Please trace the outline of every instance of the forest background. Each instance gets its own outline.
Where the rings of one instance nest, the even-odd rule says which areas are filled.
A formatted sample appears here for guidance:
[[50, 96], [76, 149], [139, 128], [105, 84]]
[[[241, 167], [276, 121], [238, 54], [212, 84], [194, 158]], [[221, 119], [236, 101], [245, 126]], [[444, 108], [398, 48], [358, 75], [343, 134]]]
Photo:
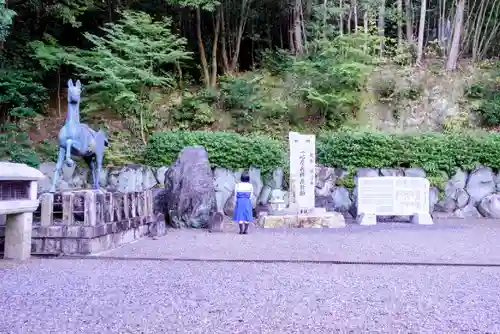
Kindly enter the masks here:
[[146, 147], [155, 133], [166, 132], [182, 133], [183, 139], [188, 131], [212, 131], [222, 146], [228, 143], [217, 132], [230, 131], [242, 136], [284, 140], [289, 130], [320, 134], [345, 131], [378, 131], [382, 133], [488, 131], [495, 130], [500, 124], [500, 63], [495, 60], [500, 51], [500, 0], [224, 0], [220, 1], [200, 0], [0, 0], [0, 158], [37, 165], [40, 161], [55, 159], [57, 133], [64, 122], [66, 106], [65, 88], [68, 78], [80, 78], [84, 85], [82, 119], [95, 127], [105, 127], [112, 145], [105, 158], [108, 165], [144, 162]]

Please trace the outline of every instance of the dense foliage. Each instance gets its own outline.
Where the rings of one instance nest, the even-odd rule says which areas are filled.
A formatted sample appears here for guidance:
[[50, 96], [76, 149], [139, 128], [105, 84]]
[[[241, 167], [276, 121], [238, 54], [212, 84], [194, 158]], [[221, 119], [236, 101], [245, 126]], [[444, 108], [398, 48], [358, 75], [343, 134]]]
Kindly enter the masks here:
[[499, 79], [500, 75], [500, 69], [495, 62], [490, 70], [489, 74], [479, 80], [468, 87], [466, 94], [468, 98], [476, 101], [476, 111], [483, 125], [490, 127], [495, 127], [500, 126], [500, 83]]
[[153, 166], [163, 166], [172, 164], [177, 158], [180, 151], [187, 146], [203, 146], [208, 152], [210, 161], [213, 167], [223, 167], [233, 169], [242, 169], [250, 167], [260, 168], [263, 174], [270, 172], [274, 168], [281, 166], [285, 163], [285, 154], [284, 147], [281, 142], [261, 136], [243, 136], [235, 133], [223, 132], [193, 132], [180, 131], [174, 132], [156, 133], [150, 137], [147, 148], [145, 158], [146, 163]]
[[23, 163], [36, 168], [40, 165], [40, 160], [37, 155], [35, 150], [32, 149], [31, 143], [26, 133], [27, 132], [17, 131], [17, 126], [11, 122], [0, 126], [0, 159], [8, 159], [19, 163]]
[[[289, 131], [330, 131], [361, 120], [367, 101], [367, 81], [376, 66], [392, 65], [412, 71], [415, 64], [426, 66], [425, 60], [436, 60], [440, 69], [450, 72], [460, 67], [458, 61], [461, 56], [471, 57], [474, 63], [498, 54], [500, 31], [500, 0], [467, 1], [339, 0], [331, 1], [307, 0], [257, 1], [247, 0], [198, 0], [132, 1], [94, 0], [12, 1], [0, 0], [0, 121], [9, 125], [1, 129], [0, 146], [11, 147], [0, 152], [3, 158], [18, 160], [31, 145], [33, 119], [41, 123], [62, 123], [64, 115], [64, 84], [69, 77], [79, 76], [84, 84], [84, 99], [82, 115], [84, 121], [106, 126], [113, 146], [108, 160], [122, 163], [134, 161], [134, 156], [120, 153], [125, 146], [131, 148], [126, 152], [142, 152], [150, 136], [156, 132], [183, 130], [228, 130], [247, 135], [264, 134], [277, 139]], [[478, 110], [486, 125], [499, 124], [498, 99], [490, 88], [483, 90], [482, 103]], [[378, 100], [395, 110], [407, 107], [393, 101], [402, 97], [395, 87], [380, 87]], [[56, 127], [50, 125], [51, 133], [32, 144], [39, 145], [44, 138], [54, 143]], [[12, 138], [25, 138], [21, 144]]]

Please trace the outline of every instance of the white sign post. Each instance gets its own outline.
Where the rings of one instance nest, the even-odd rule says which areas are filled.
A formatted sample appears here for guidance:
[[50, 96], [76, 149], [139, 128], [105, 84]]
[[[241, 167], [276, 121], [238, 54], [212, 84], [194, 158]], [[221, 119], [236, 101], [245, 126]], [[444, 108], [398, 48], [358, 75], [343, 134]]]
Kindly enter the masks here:
[[297, 214], [307, 214], [314, 210], [315, 204], [315, 194], [314, 190], [315, 184], [315, 135], [305, 135], [295, 132], [289, 132], [290, 158], [290, 189], [289, 210]]
[[424, 178], [402, 177], [362, 177], [358, 179], [357, 197], [358, 213], [357, 222], [362, 225], [376, 225], [376, 216], [412, 216], [411, 221], [413, 223], [424, 225], [432, 225], [433, 222], [429, 212], [429, 193], [430, 185], [428, 180]]

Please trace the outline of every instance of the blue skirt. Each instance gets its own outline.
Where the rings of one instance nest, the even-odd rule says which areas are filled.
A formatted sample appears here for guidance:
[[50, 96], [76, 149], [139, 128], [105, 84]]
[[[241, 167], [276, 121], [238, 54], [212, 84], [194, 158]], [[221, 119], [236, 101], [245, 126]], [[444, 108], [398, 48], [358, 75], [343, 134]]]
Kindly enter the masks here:
[[235, 208], [233, 216], [233, 221], [237, 223], [242, 222], [253, 222], [252, 203], [250, 197], [250, 193], [238, 192], [236, 196], [236, 201]]

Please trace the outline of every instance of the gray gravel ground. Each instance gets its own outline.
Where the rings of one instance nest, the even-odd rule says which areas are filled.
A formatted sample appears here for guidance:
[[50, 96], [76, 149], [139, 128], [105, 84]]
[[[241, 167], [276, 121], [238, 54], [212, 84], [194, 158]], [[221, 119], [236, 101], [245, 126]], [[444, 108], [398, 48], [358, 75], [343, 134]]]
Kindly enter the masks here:
[[[110, 260], [102, 259], [33, 259], [23, 264], [0, 260], [0, 333], [333, 333], [500, 333], [500, 267], [345, 265], [290, 263], [189, 262], [134, 260]], [[108, 253], [117, 256], [186, 257], [286, 259], [302, 258], [336, 260], [362, 259], [369, 260], [454, 260], [458, 262], [498, 262], [500, 229], [495, 221], [458, 223], [448, 222], [429, 227], [388, 224], [367, 228], [351, 226], [344, 230], [330, 231], [256, 231], [251, 235], [209, 234], [198, 231], [170, 231], [169, 235], [158, 240], [143, 240]]]
[[169, 230], [168, 235], [156, 240], [143, 240], [100, 255], [104, 256], [133, 257], [177, 258], [282, 260], [373, 261], [388, 262], [397, 261], [464, 263], [490, 263], [500, 264], [500, 221], [478, 219], [474, 220], [450, 220], [436, 221], [436, 225], [426, 226], [382, 223], [376, 226], [349, 225], [343, 229], [297, 229], [289, 230], [255, 229], [248, 235], [240, 235], [233, 233], [209, 233], [205, 231], [181, 230]]
[[500, 333], [500, 268], [394, 267], [353, 265], [347, 266], [316, 264], [268, 264], [149, 261], [65, 260], [34, 260], [29, 264], [0, 271], [2, 282], [0, 289], [0, 333], [302, 333], [330, 333], [334, 332], [371, 333]]

